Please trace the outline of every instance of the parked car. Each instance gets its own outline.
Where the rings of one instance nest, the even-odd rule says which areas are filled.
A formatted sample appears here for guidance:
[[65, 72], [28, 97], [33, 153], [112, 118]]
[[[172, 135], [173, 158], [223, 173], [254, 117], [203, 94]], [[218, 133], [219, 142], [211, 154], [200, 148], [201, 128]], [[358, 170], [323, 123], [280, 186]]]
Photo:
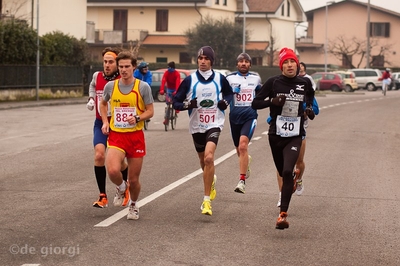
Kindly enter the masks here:
[[[152, 90], [153, 98], [161, 102], [164, 102], [165, 100], [165, 95], [162, 95], [158, 92], [160, 92], [161, 83], [164, 72], [168, 69], [158, 69], [154, 71], [152, 71], [152, 83], [151, 88]], [[190, 75], [190, 71], [185, 69], [175, 69], [180, 73], [181, 81], [189, 75]]]
[[400, 72], [394, 72], [396, 73], [391, 73], [392, 80], [392, 84], [391, 89], [398, 90], [400, 89]]
[[358, 84], [355, 78], [355, 74], [353, 72], [349, 71], [334, 71], [334, 73], [340, 74], [345, 84], [345, 91], [348, 92], [353, 92], [359, 88]]
[[379, 81], [379, 79], [382, 75], [381, 71], [378, 69], [350, 69], [349, 71], [353, 72], [355, 75], [356, 80], [360, 88], [363, 88], [368, 90], [369, 91], [375, 91], [379, 88], [382, 88], [382, 81]]
[[317, 72], [311, 75], [317, 85], [317, 90], [326, 90], [337, 91], [341, 91], [345, 89], [345, 84], [342, 78], [339, 74], [331, 72]]

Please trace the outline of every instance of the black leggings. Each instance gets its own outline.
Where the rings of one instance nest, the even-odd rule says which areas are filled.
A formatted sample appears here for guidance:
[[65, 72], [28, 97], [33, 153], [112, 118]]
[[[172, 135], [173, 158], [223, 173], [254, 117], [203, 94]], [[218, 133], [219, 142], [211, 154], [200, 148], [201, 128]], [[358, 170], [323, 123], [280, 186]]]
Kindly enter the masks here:
[[283, 179], [283, 183], [281, 197], [281, 212], [287, 212], [293, 191], [293, 171], [297, 160], [299, 155], [302, 142], [302, 136], [290, 137], [282, 137], [275, 135], [269, 135], [269, 142], [274, 162], [277, 170], [279, 174]]

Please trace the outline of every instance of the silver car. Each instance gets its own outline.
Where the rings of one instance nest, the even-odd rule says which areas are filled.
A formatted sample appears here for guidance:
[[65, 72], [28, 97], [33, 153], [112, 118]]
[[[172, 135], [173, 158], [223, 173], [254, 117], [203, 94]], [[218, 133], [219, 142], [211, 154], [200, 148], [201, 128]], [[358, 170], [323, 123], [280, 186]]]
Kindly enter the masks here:
[[375, 91], [379, 88], [382, 88], [382, 81], [378, 81], [380, 80], [378, 79], [382, 77], [382, 72], [378, 69], [350, 69], [349, 71], [353, 72], [355, 74], [355, 78], [360, 88], [363, 88], [368, 90], [369, 91]]

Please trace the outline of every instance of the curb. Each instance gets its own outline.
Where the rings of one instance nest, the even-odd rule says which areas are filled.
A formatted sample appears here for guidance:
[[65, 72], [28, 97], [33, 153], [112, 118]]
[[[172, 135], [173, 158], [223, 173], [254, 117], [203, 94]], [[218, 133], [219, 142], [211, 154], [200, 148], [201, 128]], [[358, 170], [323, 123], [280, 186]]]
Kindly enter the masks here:
[[15, 102], [9, 101], [11, 102], [4, 102], [0, 103], [0, 110], [7, 110], [12, 109], [27, 108], [45, 106], [67, 105], [80, 104], [86, 104], [87, 102], [87, 97], [83, 98], [64, 99], [54, 100], [49, 100], [29, 101]]

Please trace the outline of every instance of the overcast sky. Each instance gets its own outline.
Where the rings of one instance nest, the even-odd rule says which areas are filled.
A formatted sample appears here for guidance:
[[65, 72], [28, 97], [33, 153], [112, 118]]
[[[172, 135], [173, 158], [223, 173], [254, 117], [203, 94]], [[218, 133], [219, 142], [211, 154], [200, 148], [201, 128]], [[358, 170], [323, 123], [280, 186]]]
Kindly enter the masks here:
[[[400, 13], [400, 4], [398, 0], [370, 0], [370, 4], [394, 11]], [[321, 7], [321, 6], [325, 6], [327, 1], [323, 0], [299, 0], [302, 6], [304, 11], [306, 12], [306, 11]], [[366, 3], [368, 3], [368, 0], [358, 0], [358, 1]], [[338, 0], [335, 2], [340, 2], [343, 0]]]

